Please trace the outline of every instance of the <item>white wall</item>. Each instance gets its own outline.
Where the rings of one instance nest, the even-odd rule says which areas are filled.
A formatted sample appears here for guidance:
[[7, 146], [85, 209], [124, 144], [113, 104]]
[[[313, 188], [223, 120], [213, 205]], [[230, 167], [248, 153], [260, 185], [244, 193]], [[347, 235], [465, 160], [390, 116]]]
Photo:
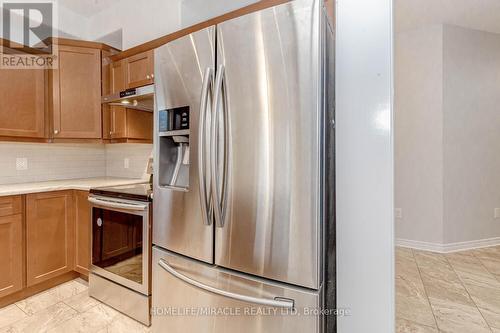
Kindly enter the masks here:
[[445, 25], [443, 30], [444, 46], [444, 86], [443, 90], [444, 98], [443, 112], [444, 116], [444, 234], [444, 243], [450, 243], [500, 237], [500, 219], [494, 219], [494, 207], [500, 207], [500, 44], [500, 34], [491, 33]]
[[[90, 18], [88, 35], [90, 39], [102, 41], [120, 49], [127, 49], [192, 25], [237, 9], [258, 1], [259, 0], [214, 0], [210, 1], [202, 0], [151, 0], [139, 2], [132, 0], [121, 0], [112, 6]], [[100, 38], [112, 33], [112, 38]]]
[[57, 24], [59, 37], [88, 40], [89, 36], [90, 20], [86, 17], [75, 12], [67, 8], [63, 4], [64, 0], [58, 2], [58, 20]]
[[338, 333], [391, 333], [395, 330], [394, 300], [393, 171], [392, 74], [392, 0], [337, 0], [336, 61], [336, 125], [337, 234], [337, 285], [338, 307], [351, 309], [352, 316], [338, 318]]
[[[63, 2], [59, 1], [55, 1], [55, 10], [53, 20], [51, 23], [54, 30], [58, 37], [78, 39], [88, 39], [89, 19], [71, 10], [64, 6]], [[22, 26], [21, 23], [23, 18], [14, 11], [11, 15], [11, 22], [15, 22], [12, 26], [13, 30], [11, 32], [11, 40], [19, 43], [23, 43], [23, 33], [21, 29], [16, 29]], [[39, 18], [35, 16], [31, 16], [31, 25], [36, 26], [40, 24]], [[0, 5], [0, 14], [2, 13], [3, 9]], [[0, 24], [0, 32], [3, 30], [2, 26]], [[33, 40], [34, 44], [39, 41]]]
[[254, 3], [258, 2], [258, 0], [214, 0], [210, 1], [202, 0], [182, 0], [181, 11], [181, 24], [184, 28], [192, 25], [221, 15]]
[[396, 233], [398, 238], [437, 243], [443, 242], [443, 116], [442, 112], [443, 100], [443, 25], [433, 25], [426, 28], [398, 33], [395, 40], [395, 206], [403, 209], [403, 219], [396, 219]]
[[491, 239], [500, 237], [500, 219], [494, 219], [494, 207], [500, 207], [500, 155], [500, 114], [498, 110], [500, 99], [500, 35], [491, 33], [448, 25], [426, 27], [418, 30], [398, 33], [396, 39], [396, 112], [396, 207], [403, 208], [403, 219], [396, 219], [397, 238], [412, 246], [446, 251], [470, 246], [491, 245]]
[[181, 0], [152, 0], [144, 1], [126, 0], [116, 1], [116, 4], [98, 13], [90, 18], [89, 39], [96, 40], [103, 36], [121, 29], [123, 38], [122, 45], [112, 45], [121, 49], [127, 49], [157, 38], [176, 31], [181, 28], [180, 17]]

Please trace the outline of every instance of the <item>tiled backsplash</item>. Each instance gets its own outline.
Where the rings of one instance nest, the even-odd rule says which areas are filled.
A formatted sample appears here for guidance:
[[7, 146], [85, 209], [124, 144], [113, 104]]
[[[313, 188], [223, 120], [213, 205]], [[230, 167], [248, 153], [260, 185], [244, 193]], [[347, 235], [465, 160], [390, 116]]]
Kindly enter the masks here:
[[[147, 166], [148, 160], [152, 154], [153, 145], [147, 144], [111, 144], [106, 146], [106, 176], [133, 178], [140, 178], [144, 176]], [[128, 168], [125, 168], [125, 159], [128, 159]]]
[[[28, 143], [0, 143], [0, 184], [7, 184], [66, 179], [97, 177], [109, 176], [114, 177], [137, 178], [143, 177], [147, 162], [152, 150], [152, 145], [140, 144], [97, 145], [91, 144], [50, 144]], [[125, 168], [124, 158], [129, 158], [129, 168]], [[19, 170], [16, 165], [22, 169], [25, 158], [27, 163], [25, 170]]]

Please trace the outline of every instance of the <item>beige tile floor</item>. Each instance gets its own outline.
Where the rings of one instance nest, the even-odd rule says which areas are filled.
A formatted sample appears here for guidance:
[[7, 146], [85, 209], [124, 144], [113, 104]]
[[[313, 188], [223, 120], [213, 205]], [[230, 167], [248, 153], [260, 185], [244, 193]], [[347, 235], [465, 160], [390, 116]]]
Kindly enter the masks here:
[[43, 332], [66, 333], [72, 332], [99, 333], [135, 333], [150, 332], [148, 328], [113, 309], [88, 296], [88, 285], [84, 280], [76, 279], [18, 302], [12, 305], [0, 309], [0, 333], [39, 333]]
[[[500, 246], [448, 254], [441, 254], [401, 248], [396, 248], [396, 325], [398, 333], [476, 333], [487, 332], [500, 333]], [[89, 297], [87, 283], [80, 279], [76, 279], [1, 309], [0, 310], [0, 333], [33, 333], [44, 332], [65, 333], [69, 332], [100, 333], [124, 333], [151, 332], [148, 328], [105, 305]]]
[[441, 254], [402, 248], [396, 248], [396, 332], [401, 333], [424, 333], [431, 332], [470, 333], [493, 332], [500, 333], [500, 246], [446, 254]]

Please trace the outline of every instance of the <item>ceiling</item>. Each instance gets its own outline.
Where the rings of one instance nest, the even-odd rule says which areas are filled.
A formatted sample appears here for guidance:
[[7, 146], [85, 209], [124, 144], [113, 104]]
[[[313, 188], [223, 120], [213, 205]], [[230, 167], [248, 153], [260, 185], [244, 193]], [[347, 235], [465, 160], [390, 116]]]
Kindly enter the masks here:
[[396, 32], [415, 29], [431, 24], [452, 24], [479, 30], [500, 33], [500, 0], [395, 0], [395, 28]]
[[81, 15], [86, 17], [90, 17], [115, 4], [120, 0], [57, 0], [59, 4]]

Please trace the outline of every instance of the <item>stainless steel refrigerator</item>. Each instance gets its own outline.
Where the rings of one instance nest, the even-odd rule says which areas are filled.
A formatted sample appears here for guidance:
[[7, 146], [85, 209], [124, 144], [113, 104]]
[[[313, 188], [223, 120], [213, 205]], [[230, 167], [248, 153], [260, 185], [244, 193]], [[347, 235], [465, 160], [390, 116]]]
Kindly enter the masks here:
[[333, 97], [333, 33], [320, 0], [296, 0], [221, 23], [168, 43], [155, 51], [155, 157], [154, 180], [152, 316], [153, 330], [159, 332], [321, 332], [332, 326], [319, 311], [334, 304], [334, 294]]

